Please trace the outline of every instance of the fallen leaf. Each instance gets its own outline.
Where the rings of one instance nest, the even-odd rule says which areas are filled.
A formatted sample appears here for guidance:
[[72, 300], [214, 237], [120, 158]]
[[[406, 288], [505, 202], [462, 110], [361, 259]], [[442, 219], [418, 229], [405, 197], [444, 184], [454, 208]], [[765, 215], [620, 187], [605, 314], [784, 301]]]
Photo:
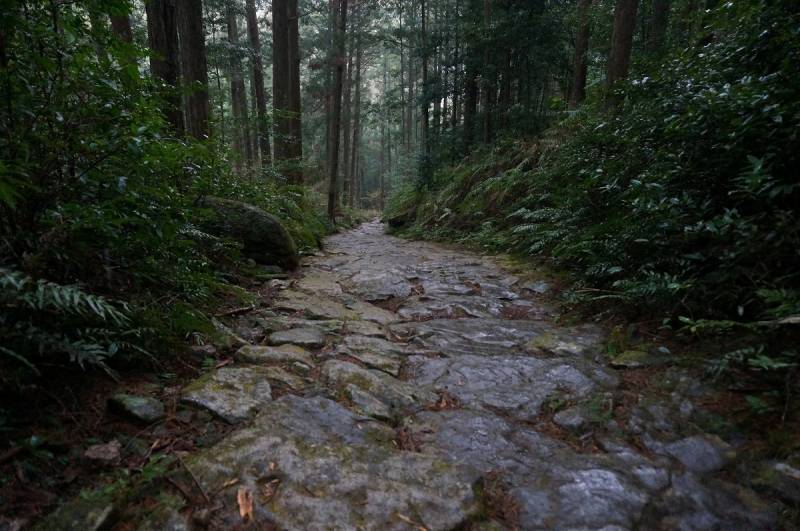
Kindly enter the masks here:
[[227, 481], [223, 484], [222, 489], [224, 489], [234, 485], [237, 483], [238, 483], [239, 479], [238, 478], [234, 478]]
[[400, 513], [396, 513], [397, 517], [404, 522], [412, 526], [418, 531], [430, 531], [426, 527], [419, 523], [414, 521], [408, 517]]
[[228, 358], [223, 360], [216, 364], [214, 368], [218, 369], [227, 365], [233, 362], [234, 361], [232, 358]]
[[252, 520], [253, 516], [253, 502], [254, 504], [253, 494], [246, 488], [242, 486], [237, 490], [237, 501], [241, 518], [246, 521]]
[[276, 478], [266, 483], [262, 488], [262, 492], [261, 501], [266, 504], [275, 494], [280, 484], [280, 479]]
[[274, 462], [269, 462], [269, 470], [271, 471], [275, 471], [277, 468], [277, 464]]

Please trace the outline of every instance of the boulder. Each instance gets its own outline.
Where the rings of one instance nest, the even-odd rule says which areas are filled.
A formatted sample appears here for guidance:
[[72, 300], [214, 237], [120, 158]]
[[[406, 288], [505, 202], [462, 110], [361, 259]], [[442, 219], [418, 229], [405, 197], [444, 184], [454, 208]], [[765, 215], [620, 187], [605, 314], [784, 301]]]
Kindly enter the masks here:
[[276, 265], [292, 270], [299, 266], [299, 257], [295, 243], [289, 233], [276, 217], [253, 205], [238, 201], [213, 197], [205, 197], [200, 204], [214, 213], [204, 225], [204, 229], [213, 234], [223, 237], [227, 237], [240, 241], [243, 245], [243, 253], [260, 264]]

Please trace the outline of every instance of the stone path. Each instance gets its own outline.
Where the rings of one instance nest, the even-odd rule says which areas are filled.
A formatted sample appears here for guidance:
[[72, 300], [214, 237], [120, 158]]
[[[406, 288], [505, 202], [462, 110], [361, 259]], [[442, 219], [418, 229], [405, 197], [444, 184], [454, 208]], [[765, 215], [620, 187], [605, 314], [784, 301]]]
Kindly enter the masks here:
[[525, 287], [491, 259], [385, 235], [378, 222], [327, 239], [325, 254], [307, 260], [302, 279], [291, 282], [273, 281], [279, 290], [271, 307], [240, 317], [233, 341], [253, 343], [238, 350], [235, 362], [188, 386], [182, 400], [241, 427], [214, 446], [184, 460], [194, 479], [218, 505], [203, 525], [226, 530], [241, 525], [240, 502], [252, 496], [254, 529], [344, 529], [767, 529], [776, 526], [776, 511], [748, 489], [724, 478], [735, 450], [725, 442], [696, 428], [705, 412], [695, 403], [705, 390], [699, 382], [678, 370], [668, 369], [658, 383], [660, 400], [642, 399], [632, 405], [623, 425], [611, 413], [620, 395], [620, 375], [603, 360], [604, 332], [595, 326], [559, 327], [553, 324], [554, 310], [535, 297], [542, 285]]

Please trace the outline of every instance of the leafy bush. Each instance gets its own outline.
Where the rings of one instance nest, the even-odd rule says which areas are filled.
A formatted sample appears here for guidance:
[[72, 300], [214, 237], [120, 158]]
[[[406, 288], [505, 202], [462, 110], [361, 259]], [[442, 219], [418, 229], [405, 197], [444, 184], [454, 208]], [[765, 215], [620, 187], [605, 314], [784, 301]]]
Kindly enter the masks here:
[[238, 199], [259, 205], [282, 219], [302, 250], [315, 248], [326, 229], [304, 188], [277, 186], [278, 179], [246, 178], [232, 174], [226, 149], [213, 141], [197, 142], [172, 135], [161, 112], [168, 91], [158, 83], [139, 74], [138, 65], [146, 60], [146, 51], [112, 37], [103, 16], [130, 9], [126, 0], [97, 0], [68, 4], [28, 0], [14, 1], [0, 15], [3, 53], [1, 66], [3, 103], [0, 111], [0, 285], [3, 368], [12, 358], [30, 368], [69, 359], [82, 365], [106, 366], [115, 353], [139, 354], [156, 349], [168, 351], [170, 335], [189, 332], [188, 325], [202, 328], [204, 313], [218, 294], [230, 291], [230, 276], [217, 273], [221, 269], [236, 270], [237, 246], [199, 231], [202, 212], [195, 204], [205, 194]]
[[66, 286], [43, 280], [34, 281], [31, 277], [17, 271], [0, 268], [0, 304], [4, 308], [0, 318], [0, 328], [3, 332], [4, 343], [0, 348], [0, 353], [15, 359], [36, 372], [36, 364], [42, 359], [53, 364], [59, 361], [54, 355], [63, 353], [68, 355], [71, 361], [83, 366], [87, 364], [109, 369], [105, 362], [122, 348], [146, 353], [136, 344], [143, 330], [131, 328], [131, 321], [128, 307], [123, 303], [115, 303], [104, 298], [87, 293], [76, 286]]
[[506, 145], [456, 167], [442, 169], [416, 208], [412, 234], [459, 233], [485, 246], [550, 257], [558, 265], [575, 271], [576, 299], [592, 302], [613, 302], [616, 308], [663, 316], [676, 325], [711, 331], [731, 331], [730, 323], [757, 323], [746, 332], [756, 345], [727, 358], [732, 363], [782, 374], [797, 364], [797, 353], [780, 346], [777, 340], [786, 341], [788, 317], [800, 315], [798, 300], [800, 245], [800, 182], [797, 178], [800, 119], [800, 25], [782, 6], [728, 2], [707, 15], [703, 44], [675, 51], [659, 64], [646, 66], [648, 72], [618, 88], [622, 107], [609, 111], [603, 103], [589, 104], [575, 116], [534, 143], [527, 158], [519, 145]]

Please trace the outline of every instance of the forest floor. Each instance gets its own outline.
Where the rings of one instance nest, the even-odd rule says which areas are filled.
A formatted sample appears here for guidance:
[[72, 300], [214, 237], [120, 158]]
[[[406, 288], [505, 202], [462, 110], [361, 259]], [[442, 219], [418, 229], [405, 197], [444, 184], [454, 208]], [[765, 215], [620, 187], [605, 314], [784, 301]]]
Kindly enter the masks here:
[[718, 413], [730, 399], [669, 360], [633, 351], [608, 359], [608, 331], [596, 324], [565, 325], [549, 296], [553, 283], [512, 270], [512, 261], [430, 243], [406, 241], [386, 234], [378, 220], [327, 239], [323, 252], [305, 260], [299, 276], [266, 281], [253, 287], [258, 304], [220, 312], [225, 331], [215, 344], [194, 348], [212, 361], [198, 380], [156, 391], [146, 384], [130, 385], [130, 394], [158, 396], [167, 412], [142, 429], [114, 435], [108, 429], [94, 450], [133, 471], [69, 502], [41, 522], [42, 529], [431, 529], [771, 529], [781, 525], [781, 507], [773, 496], [798, 470], [779, 461], [743, 462], [738, 458], [750, 442]]

